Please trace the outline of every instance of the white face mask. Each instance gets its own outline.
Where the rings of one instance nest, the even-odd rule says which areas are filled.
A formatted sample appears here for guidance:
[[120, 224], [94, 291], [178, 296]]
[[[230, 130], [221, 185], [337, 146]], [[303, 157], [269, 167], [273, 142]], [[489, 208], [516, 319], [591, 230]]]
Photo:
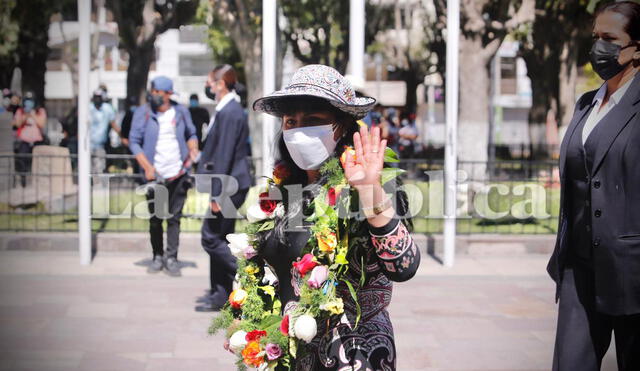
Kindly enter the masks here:
[[335, 149], [336, 143], [332, 125], [323, 125], [321, 126], [315, 126], [292, 129], [283, 131], [283, 138], [290, 154], [297, 166], [304, 170], [315, 170], [319, 169], [322, 163], [328, 159]]

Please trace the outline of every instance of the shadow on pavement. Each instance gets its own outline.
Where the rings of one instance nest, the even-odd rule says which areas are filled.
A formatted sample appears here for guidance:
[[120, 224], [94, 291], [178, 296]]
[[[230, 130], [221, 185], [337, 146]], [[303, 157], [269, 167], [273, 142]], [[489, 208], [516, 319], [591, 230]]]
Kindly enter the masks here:
[[[197, 268], [197, 264], [195, 263], [196, 262], [179, 260], [178, 262], [180, 266], [180, 269], [185, 268]], [[151, 258], [146, 258], [139, 261], [133, 263], [134, 265], [143, 267], [147, 267], [151, 264], [152, 260]]]

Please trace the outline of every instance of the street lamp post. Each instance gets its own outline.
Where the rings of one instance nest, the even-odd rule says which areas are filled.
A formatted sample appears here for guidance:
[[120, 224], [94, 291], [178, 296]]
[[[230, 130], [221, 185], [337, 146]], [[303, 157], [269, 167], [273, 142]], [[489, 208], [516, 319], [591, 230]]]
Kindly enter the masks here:
[[79, 57], [78, 62], [79, 66], [78, 106], [78, 148], [77, 152], [78, 160], [78, 237], [80, 261], [81, 265], [89, 265], [91, 261], [91, 196], [90, 169], [90, 156], [88, 128], [89, 90], [90, 50], [90, 30], [91, 0], [77, 0], [78, 16], [80, 29], [78, 49]]
[[453, 266], [455, 257], [456, 222], [457, 187], [456, 183], [457, 173], [457, 134], [458, 112], [459, 80], [459, 45], [460, 23], [460, 0], [447, 0], [447, 28], [446, 67], [446, 131], [444, 185], [445, 189], [444, 216], [444, 253], [443, 262], [445, 266], [449, 267]]
[[[262, 29], [262, 56], [263, 78], [263, 94], [268, 94], [276, 90], [276, 51], [277, 29], [276, 25], [277, 19], [277, 5], [276, 0], [263, 0], [262, 5], [263, 12]], [[274, 133], [277, 122], [277, 117], [262, 113], [262, 172], [264, 176], [269, 176], [273, 165], [273, 153], [272, 153]]]
[[350, 74], [365, 79], [364, 64], [364, 60], [365, 44], [364, 40], [365, 16], [365, 0], [350, 0], [350, 19], [349, 30], [350, 34], [349, 45], [349, 60]]

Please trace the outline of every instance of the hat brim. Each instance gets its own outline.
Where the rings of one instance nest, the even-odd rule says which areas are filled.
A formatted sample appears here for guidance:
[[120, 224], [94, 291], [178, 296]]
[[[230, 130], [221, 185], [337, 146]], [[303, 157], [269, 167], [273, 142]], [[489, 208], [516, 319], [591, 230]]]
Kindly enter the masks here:
[[313, 97], [323, 99], [341, 111], [350, 115], [357, 119], [363, 118], [366, 114], [372, 110], [376, 103], [375, 99], [371, 97], [356, 97], [354, 104], [347, 104], [337, 100], [329, 95], [322, 89], [307, 86], [302, 89], [293, 89], [289, 88], [277, 91], [267, 96], [257, 99], [253, 104], [254, 111], [270, 114], [281, 118], [286, 111], [286, 107], [283, 103], [289, 98], [296, 97]]

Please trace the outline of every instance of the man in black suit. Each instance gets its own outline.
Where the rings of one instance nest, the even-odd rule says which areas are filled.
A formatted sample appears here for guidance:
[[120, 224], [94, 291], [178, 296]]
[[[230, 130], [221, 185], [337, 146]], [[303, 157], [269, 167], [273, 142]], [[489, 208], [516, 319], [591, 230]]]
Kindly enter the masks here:
[[[630, 2], [620, 2], [606, 5], [596, 18], [594, 34], [598, 39], [590, 53], [594, 69], [606, 82], [599, 90], [586, 93], [577, 103], [574, 115], [563, 140], [560, 159], [561, 203], [559, 229], [556, 246], [548, 266], [549, 273], [556, 283], [559, 309], [553, 366], [553, 371], [594, 371], [600, 369], [602, 360], [610, 344], [612, 333], [615, 334], [618, 365], [620, 370], [640, 370], [640, 72], [640, 5]], [[627, 17], [627, 25], [619, 21]]]
[[203, 222], [201, 233], [201, 244], [210, 257], [210, 289], [207, 295], [197, 300], [202, 303], [196, 306], [195, 311], [207, 312], [220, 310], [226, 302], [231, 291], [237, 267], [235, 258], [231, 253], [226, 239], [227, 235], [234, 232], [236, 211], [243, 203], [251, 183], [247, 145], [249, 133], [247, 116], [238, 101], [234, 89], [237, 82], [235, 72], [230, 65], [217, 66], [209, 75], [207, 83], [208, 96], [215, 97], [217, 105], [207, 133], [198, 168], [198, 174], [230, 177], [237, 186], [213, 177], [210, 187], [211, 196], [210, 205], [210, 213]]

